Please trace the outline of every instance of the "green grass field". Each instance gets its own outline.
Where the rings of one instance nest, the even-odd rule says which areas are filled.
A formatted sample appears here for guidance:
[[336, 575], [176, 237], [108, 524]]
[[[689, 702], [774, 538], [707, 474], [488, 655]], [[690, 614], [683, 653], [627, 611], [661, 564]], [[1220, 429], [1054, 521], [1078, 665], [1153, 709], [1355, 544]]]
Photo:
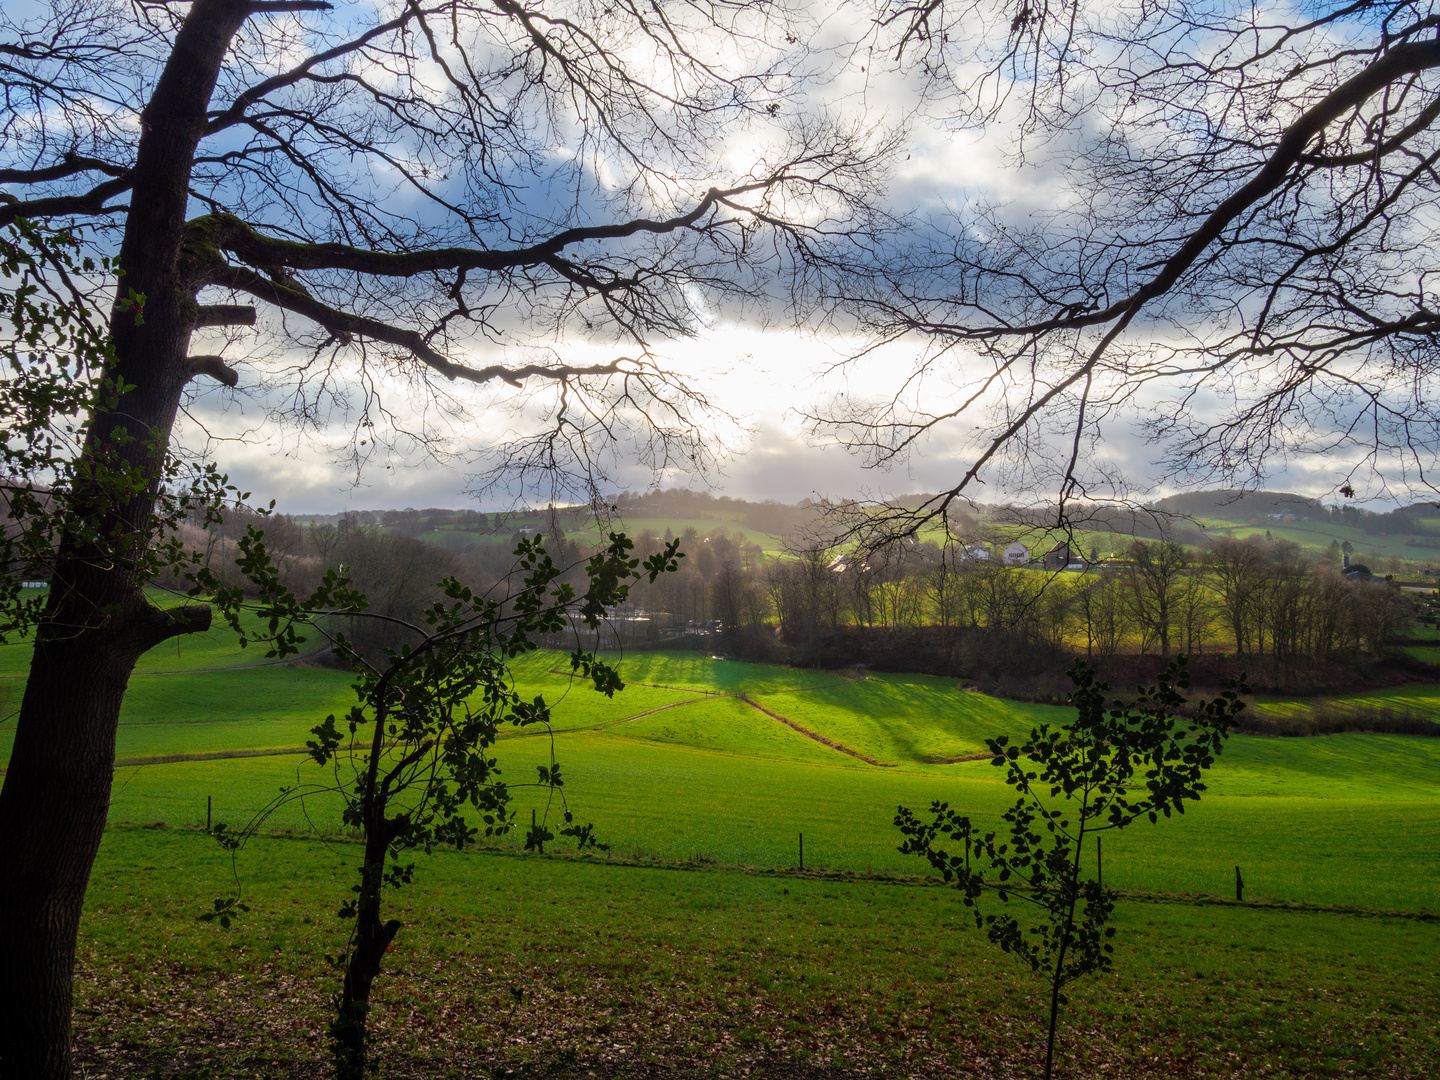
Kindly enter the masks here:
[[[938, 763], [982, 751], [988, 736], [1023, 734], [1033, 723], [1064, 723], [1066, 708], [1015, 703], [961, 690], [953, 680], [888, 674], [859, 681], [822, 673], [715, 660], [699, 654], [641, 653], [622, 661], [629, 687], [610, 700], [562, 674], [559, 654], [534, 654], [517, 665], [518, 686], [527, 697], [542, 695], [555, 711], [553, 740], [534, 729], [507, 731], [498, 751], [523, 815], [538, 797], [528, 785], [553, 752], [564, 768], [569, 805], [625, 854], [775, 867], [793, 864], [803, 831], [811, 866], [893, 872], [911, 869], [895, 850], [894, 809], [943, 799], [983, 819], [997, 820], [1011, 796], [987, 761]], [[1162, 827], [1138, 827], [1107, 842], [1107, 872], [1114, 884], [1137, 889], [1223, 894], [1238, 863], [1257, 895], [1292, 901], [1440, 911], [1440, 882], [1433, 870], [1433, 852], [1440, 849], [1440, 739], [1351, 733], [1304, 740], [1232, 736], [1201, 805]], [[138, 675], [133, 679], [117, 741], [120, 759], [289, 749], [281, 754], [120, 766], [110, 814], [115, 822], [186, 824], [201, 821], [208, 797], [222, 819], [237, 826], [267, 804], [283, 785], [334, 786], [301, 752], [315, 722], [351, 703], [347, 674], [293, 666]], [[324, 792], [271, 818], [273, 828], [337, 830], [338, 802]], [[1370, 695], [1369, 700], [1440, 712], [1440, 686], [1408, 686]], [[9, 726], [0, 730], [0, 754], [8, 749]], [[748, 701], [795, 724], [787, 726]]]
[[[630, 687], [609, 699], [564, 675], [559, 654], [535, 654], [517, 664], [518, 686], [527, 697], [543, 696], [554, 710], [553, 740], [535, 729], [507, 730], [498, 751], [523, 811], [531, 808], [530, 780], [553, 752], [567, 772], [567, 799], [620, 851], [675, 859], [695, 856], [757, 866], [789, 866], [804, 831], [812, 864], [847, 869], [904, 870], [890, 820], [898, 803], [921, 808], [940, 798], [983, 818], [997, 819], [1010, 798], [988, 761], [940, 763], [982, 751], [988, 736], [1022, 734], [1035, 723], [1064, 723], [1066, 708], [1015, 703], [961, 690], [952, 679], [887, 674], [859, 681], [823, 673], [715, 660], [699, 654], [641, 653], [621, 664]], [[1237, 863], [1261, 895], [1296, 901], [1440, 911], [1440, 883], [1430, 861], [1440, 846], [1440, 739], [1354, 733], [1305, 739], [1234, 736], [1210, 777], [1207, 797], [1183, 819], [1111, 838], [1107, 858], [1114, 883], [1136, 889], [1223, 893]], [[304, 666], [237, 667], [245, 654], [205, 643], [205, 668], [140, 673], [131, 680], [116, 746], [121, 762], [165, 756], [280, 753], [119, 767], [111, 820], [179, 824], [201, 821], [207, 797], [228, 822], [238, 824], [267, 804], [282, 784], [333, 784], [300, 752], [320, 718], [347, 710], [353, 698], [347, 673]], [[276, 828], [338, 828], [334, 797], [319, 795], [304, 806], [288, 807], [270, 823]], [[1440, 714], [1440, 686], [1411, 685], [1365, 695], [1363, 700]], [[7, 758], [13, 725], [0, 725], [0, 763]], [[22, 646], [0, 649], [0, 663], [9, 663]], [[1286, 703], [1267, 700], [1264, 707], [1284, 711]], [[0, 684], [15, 696], [19, 679]]]
[[[1066, 721], [1068, 709], [1003, 701], [927, 676], [845, 677], [681, 654], [640, 653], [621, 661], [628, 688], [610, 700], [559, 673], [564, 657], [542, 652], [516, 664], [518, 687], [555, 707], [554, 739], [511, 731], [497, 747], [520, 817], [559, 811], [531, 781], [552, 752], [564, 767], [568, 805], [610, 845], [611, 855], [589, 859], [524, 857], [508, 839], [476, 852], [420, 857], [417, 886], [396, 895], [407, 929], [379, 1017], [398, 1075], [438, 1075], [437, 1054], [462, 1076], [500, 1063], [568, 1076], [569, 1065], [659, 1059], [746, 1069], [777, 1056], [910, 1075], [1010, 1075], [1034, 1059], [1036, 985], [963, 923], [953, 897], [908, 878], [925, 868], [896, 852], [895, 807], [939, 800], [996, 823], [1011, 797], [988, 761], [940, 762], [982, 751], [986, 737]], [[1105, 883], [1143, 895], [1185, 894], [1210, 900], [1121, 902], [1122, 961], [1113, 975], [1077, 991], [1071, 1030], [1098, 1034], [1072, 1043], [1074, 1076], [1428, 1076], [1440, 1069], [1438, 953], [1440, 916], [1440, 739], [1348, 733], [1314, 738], [1231, 737], [1203, 800], [1181, 817], [1105, 837]], [[214, 1075], [255, 1075], [255, 1061], [317, 1061], [330, 976], [319, 957], [337, 943], [331, 911], [347, 889], [356, 854], [339, 830], [336, 778], [297, 753], [315, 722], [350, 705], [347, 674], [308, 666], [241, 667], [250, 658], [219, 640], [193, 649], [194, 663], [153, 656], [132, 680], [119, 735], [119, 758], [289, 751], [117, 767], [108, 829], [86, 913], [81, 996], [89, 1072], [146, 1068], [214, 1068]], [[239, 826], [289, 784], [315, 790], [276, 813], [236, 863], [253, 911], [227, 934], [194, 919], [211, 898], [230, 889], [228, 862], [199, 826], [210, 799], [216, 819]], [[1412, 685], [1352, 698], [1440, 713], [1440, 686]], [[1257, 907], [1226, 906], [1238, 864]], [[23, 670], [23, 645], [0, 648], [0, 670]], [[807, 870], [822, 876], [793, 877], [802, 832]], [[13, 709], [22, 679], [0, 680]], [[11, 725], [0, 726], [0, 761], [8, 757]], [[527, 987], [523, 1006], [512, 1007], [509, 986]]]
[[[919, 882], [739, 872], [725, 867], [646, 867], [607, 860], [442, 852], [425, 861], [418, 884], [395, 895], [392, 913], [405, 923], [376, 986], [372, 1018], [380, 1077], [684, 1076], [875, 1077], [1034, 1076], [1042, 1044], [1040, 987], [1027, 972], [984, 942], [949, 891]], [[1061, 1029], [1061, 1076], [1071, 1077], [1429, 1077], [1440, 1067], [1434, 959], [1440, 926], [1410, 919], [1130, 900], [1119, 905], [1116, 965], [1109, 974], [1075, 985]], [[241, 866], [250, 912], [227, 932], [193, 918], [229, 881], [229, 861], [201, 832], [115, 828], [108, 832], [89, 892], [79, 959], [78, 1010], [85, 1075], [318, 1077], [334, 975], [323, 960], [344, 933], [332, 912], [354, 870], [353, 844], [262, 838], [242, 853]]]
[[1351, 543], [1357, 553], [1351, 558], [1359, 562], [1365, 555], [1397, 556], [1403, 559], [1431, 563], [1440, 557], [1440, 534], [1395, 535], [1383, 536], [1368, 533], [1358, 528], [1337, 523], [1304, 521], [1249, 524], [1209, 520], [1205, 525], [1206, 534], [1213, 536], [1227, 535], [1236, 537], [1263, 536], [1268, 532], [1275, 538], [1289, 540], [1307, 548], [1326, 549], [1332, 540]]
[[[264, 656], [264, 647], [252, 645], [249, 649], [239, 649], [234, 632], [217, 616], [207, 632], [178, 637], [142, 655], [135, 669], [137, 674], [189, 672], [219, 668], [248, 667], [273, 663]], [[3, 680], [24, 680], [28, 672], [31, 650], [25, 641], [18, 641], [0, 647], [0, 693], [3, 693]], [[190, 602], [188, 598], [152, 588], [148, 592], [151, 602], [163, 607], [177, 607]], [[247, 610], [242, 616], [242, 623], [251, 634], [263, 630], [260, 620]], [[313, 651], [323, 643], [313, 631], [306, 635], [303, 630], [300, 636], [309, 638], [302, 647], [302, 653]], [[40, 590], [23, 590], [21, 595], [33, 595]]]

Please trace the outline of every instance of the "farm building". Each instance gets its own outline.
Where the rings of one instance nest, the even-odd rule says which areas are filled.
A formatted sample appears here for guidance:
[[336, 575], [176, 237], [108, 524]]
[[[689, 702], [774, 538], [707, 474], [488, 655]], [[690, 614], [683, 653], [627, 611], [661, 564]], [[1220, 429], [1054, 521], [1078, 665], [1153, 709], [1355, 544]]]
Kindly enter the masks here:
[[1043, 557], [1044, 568], [1048, 570], [1062, 570], [1068, 568], [1073, 563], [1079, 563], [1079, 556], [1072, 552], [1068, 544], [1059, 541]]
[[1015, 566], [1020, 566], [1028, 564], [1032, 558], [1028, 549], [1023, 543], [1017, 541], [1010, 544], [1004, 551], [1003, 558], [1006, 565]]

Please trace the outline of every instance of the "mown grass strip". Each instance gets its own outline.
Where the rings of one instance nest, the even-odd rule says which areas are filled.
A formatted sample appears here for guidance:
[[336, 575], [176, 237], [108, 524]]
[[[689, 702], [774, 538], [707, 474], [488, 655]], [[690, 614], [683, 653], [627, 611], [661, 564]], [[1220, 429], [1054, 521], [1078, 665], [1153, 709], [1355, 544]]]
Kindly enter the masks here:
[[769, 717], [783, 724], [804, 736], [839, 752], [875, 766], [885, 768], [895, 768], [893, 764], [883, 762], [802, 726], [782, 715], [760, 705], [746, 694], [742, 693], [737, 696], [741, 701]]

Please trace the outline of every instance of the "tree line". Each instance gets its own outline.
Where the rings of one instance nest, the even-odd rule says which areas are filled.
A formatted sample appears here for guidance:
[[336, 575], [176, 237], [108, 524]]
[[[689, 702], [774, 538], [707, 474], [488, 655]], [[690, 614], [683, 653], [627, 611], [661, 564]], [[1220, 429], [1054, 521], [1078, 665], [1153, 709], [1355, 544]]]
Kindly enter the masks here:
[[1120, 557], [1090, 567], [1082, 573], [1008, 567], [972, 555], [959, 545], [908, 543], [864, 555], [813, 545], [768, 559], [757, 548], [717, 530], [707, 538], [683, 537], [682, 551], [700, 554], [671, 580], [634, 590], [634, 604], [684, 614], [686, 623], [715, 620], [727, 651], [745, 658], [831, 667], [860, 662], [990, 680], [994, 689], [1027, 692], [1025, 676], [1080, 655], [1110, 661], [1124, 655], [1229, 655], [1281, 683], [1320, 663], [1339, 669], [1380, 659], [1388, 644], [1409, 634], [1416, 607], [1397, 587], [1362, 574], [1348, 578], [1344, 566], [1283, 540], [1219, 538], [1200, 550], [1171, 541], [1131, 541]]
[[[624, 615], [644, 614], [644, 629], [616, 638], [627, 645], [714, 648], [748, 658], [826, 667], [852, 662], [857, 645], [883, 650], [885, 640], [924, 633], [939, 642], [946, 672], [962, 676], [1045, 666], [1048, 654], [1108, 659], [1121, 655], [1226, 654], [1264, 662], [1278, 677], [1298, 666], [1377, 657], [1412, 628], [1416, 607], [1399, 589], [1362, 573], [1353, 578], [1325, 552], [1316, 555], [1287, 540], [1218, 538], [1197, 549], [1172, 541], [1131, 540], [1116, 557], [1075, 573], [1003, 566], [998, 560], [978, 558], [963, 545], [913, 541], [864, 554], [814, 542], [772, 556], [742, 535], [719, 528], [704, 536], [692, 526], [679, 535], [644, 532], [634, 537], [636, 555], [649, 558], [677, 539], [683, 556], [678, 571], [632, 588]], [[219, 573], [237, 578], [234, 547], [249, 525], [259, 523], [288, 588], [312, 590], [326, 571], [344, 567], [375, 613], [414, 623], [438, 595], [435, 583], [452, 574], [497, 594], [514, 586], [516, 533], [454, 553], [396, 530], [342, 515], [337, 524], [303, 525], [283, 515], [260, 517], [240, 511], [207, 528], [189, 522], [181, 532]], [[594, 546], [569, 537], [557, 525], [543, 538], [552, 557], [572, 577]], [[359, 619], [351, 637], [366, 652], [403, 644], [397, 622]]]

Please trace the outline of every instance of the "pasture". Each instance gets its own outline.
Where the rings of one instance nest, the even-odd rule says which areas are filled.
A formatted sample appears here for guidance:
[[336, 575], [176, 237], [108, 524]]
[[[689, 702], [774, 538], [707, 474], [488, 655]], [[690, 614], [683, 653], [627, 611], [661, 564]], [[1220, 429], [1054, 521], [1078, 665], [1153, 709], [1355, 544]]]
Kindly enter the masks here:
[[[993, 699], [941, 678], [884, 674], [865, 679], [718, 660], [696, 654], [637, 653], [622, 659], [628, 689], [608, 700], [562, 674], [564, 657], [541, 652], [516, 665], [520, 689], [553, 705], [555, 735], [510, 731], [496, 748], [521, 816], [557, 813], [528, 782], [553, 753], [564, 769], [567, 804], [611, 846], [603, 856], [522, 855], [515, 840], [418, 859], [417, 884], [394, 895], [403, 931], [391, 975], [381, 979], [379, 1029], [393, 1075], [623, 1073], [628, 1063], [722, 1074], [777, 1066], [922, 1075], [1024, 1076], [1036, 1051], [1038, 985], [968, 925], [956, 900], [895, 850], [894, 807], [940, 800], [996, 823], [1011, 795], [987, 760], [953, 761], [982, 751], [986, 737], [1066, 721], [1068, 709]], [[1179, 818], [1105, 837], [1104, 881], [1131, 894], [1118, 908], [1121, 954], [1114, 973], [1077, 989], [1066, 1044], [1073, 1075], [1182, 1076], [1427, 1075], [1440, 1070], [1440, 987], [1433, 958], [1440, 950], [1440, 739], [1355, 733], [1311, 738], [1231, 737], [1202, 802]], [[89, 1076], [189, 1069], [196, 1075], [318, 1075], [331, 975], [322, 959], [344, 932], [331, 913], [349, 891], [355, 849], [339, 828], [335, 782], [302, 754], [311, 725], [350, 706], [349, 676], [319, 667], [266, 665], [220, 641], [150, 658], [132, 680], [120, 731], [110, 821], [86, 909], [79, 1029]], [[227, 932], [196, 920], [212, 898], [233, 891], [229, 859], [202, 831], [208, 797], [216, 819], [239, 826], [289, 784], [316, 791], [276, 813], [235, 862], [250, 912]], [[0, 692], [18, 704], [24, 646], [0, 647]], [[1414, 685], [1370, 696], [1440, 713], [1440, 687]], [[1233, 903], [1234, 866], [1246, 877], [1246, 904]], [[0, 765], [8, 755], [10, 725], [0, 726]], [[798, 834], [804, 833], [806, 872], [798, 873]]]
[[1357, 561], [1376, 555], [1386, 557], [1395, 556], [1408, 561], [1431, 563], [1440, 555], [1440, 536], [1429, 528], [1422, 532], [1410, 534], [1378, 535], [1354, 526], [1336, 522], [1307, 521], [1269, 522], [1257, 524], [1211, 519], [1202, 523], [1208, 536], [1224, 535], [1239, 538], [1271, 535], [1276, 538], [1292, 541], [1305, 548], [1324, 549], [1333, 541], [1352, 544], [1357, 554], [1351, 557]]
[[[919, 881], [739, 870], [696, 863], [649, 866], [603, 859], [445, 851], [424, 862], [417, 885], [396, 894], [393, 913], [407, 923], [389, 954], [373, 1014], [381, 1077], [815, 1077], [1034, 1077], [1041, 1038], [1039, 985], [982, 939], [946, 890]], [[1440, 1068], [1436, 1022], [1435, 923], [1403, 918], [1133, 899], [1117, 908], [1117, 963], [1109, 975], [1076, 985], [1066, 1017], [1061, 1075], [1072, 1077], [1427, 1077]], [[226, 932], [193, 918], [229, 879], [225, 854], [198, 831], [116, 828], [109, 831], [88, 899], [80, 962], [80, 1046], [88, 1077], [159, 1074], [213, 1077], [320, 1077], [333, 974], [324, 961], [344, 932], [332, 913], [354, 870], [350, 844], [271, 838], [248, 847], [240, 862], [251, 913]]]

